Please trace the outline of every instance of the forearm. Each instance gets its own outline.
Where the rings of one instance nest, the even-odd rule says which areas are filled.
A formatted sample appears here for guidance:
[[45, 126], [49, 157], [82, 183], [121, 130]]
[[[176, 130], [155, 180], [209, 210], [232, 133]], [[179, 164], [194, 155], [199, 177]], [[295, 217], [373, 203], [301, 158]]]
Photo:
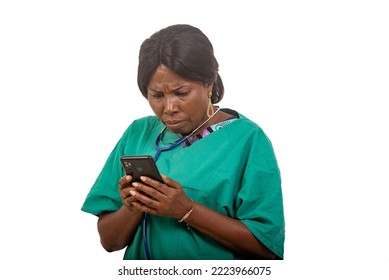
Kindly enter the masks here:
[[120, 250], [127, 246], [133, 238], [136, 231], [142, 218], [143, 212], [142, 212], [123, 206], [118, 211], [110, 213], [104, 213], [100, 215], [98, 222], [98, 230], [100, 237], [100, 241], [105, 250], [110, 252]]
[[225, 247], [248, 258], [265, 259], [274, 259], [275, 255], [268, 248], [255, 238], [255, 237], [245, 225], [241, 221], [223, 215], [205, 206], [198, 203], [194, 203], [192, 212], [185, 222], [192, 227], [206, 234]]

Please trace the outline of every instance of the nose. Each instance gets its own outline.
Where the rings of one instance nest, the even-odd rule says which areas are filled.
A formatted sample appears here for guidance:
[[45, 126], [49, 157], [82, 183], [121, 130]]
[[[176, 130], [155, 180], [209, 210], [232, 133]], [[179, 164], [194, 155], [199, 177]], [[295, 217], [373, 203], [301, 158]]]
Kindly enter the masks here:
[[177, 106], [176, 101], [174, 96], [166, 96], [165, 99], [164, 110], [164, 114], [171, 115], [177, 112]]

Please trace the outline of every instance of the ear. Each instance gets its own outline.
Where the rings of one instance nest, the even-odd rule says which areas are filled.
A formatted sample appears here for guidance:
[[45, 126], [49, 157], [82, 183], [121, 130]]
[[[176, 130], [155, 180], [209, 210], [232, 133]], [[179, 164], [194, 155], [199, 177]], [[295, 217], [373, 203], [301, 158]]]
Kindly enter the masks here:
[[213, 84], [215, 83], [210, 83], [212, 84], [208, 84], [206, 87], [207, 91], [207, 95], [210, 91], [211, 93], [213, 89]]

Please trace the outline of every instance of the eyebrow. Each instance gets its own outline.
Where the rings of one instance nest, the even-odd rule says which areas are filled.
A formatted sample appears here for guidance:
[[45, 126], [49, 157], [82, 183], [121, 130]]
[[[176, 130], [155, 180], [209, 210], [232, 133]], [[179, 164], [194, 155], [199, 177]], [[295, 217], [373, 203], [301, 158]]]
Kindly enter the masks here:
[[[171, 91], [175, 92], [181, 90], [183, 88], [189, 86], [187, 85], [182, 85], [184, 86], [180, 86], [176, 88], [173, 88]], [[149, 90], [156, 92], [163, 92], [160, 90], [156, 90], [148, 87], [148, 91]]]

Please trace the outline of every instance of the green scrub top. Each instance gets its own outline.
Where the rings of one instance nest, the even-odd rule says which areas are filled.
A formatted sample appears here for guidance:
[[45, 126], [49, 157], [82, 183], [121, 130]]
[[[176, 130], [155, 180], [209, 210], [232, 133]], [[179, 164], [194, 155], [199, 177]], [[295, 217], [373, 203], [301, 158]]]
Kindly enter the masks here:
[[[181, 184], [187, 196], [193, 200], [225, 215], [239, 220], [246, 225], [252, 234], [279, 257], [283, 259], [284, 247], [284, 219], [280, 173], [272, 146], [270, 141], [259, 126], [240, 114], [239, 119], [184, 148], [180, 146], [162, 153], [156, 163], [160, 172]], [[96, 181], [88, 194], [81, 210], [98, 216], [102, 212], [116, 212], [122, 205], [118, 190], [118, 181], [124, 174], [120, 161], [121, 155], [155, 155], [154, 141], [163, 128], [163, 124], [153, 115], [134, 121], [125, 132], [111, 153]], [[201, 259], [206, 260], [243, 259], [239, 255], [222, 246], [206, 235], [192, 228], [188, 230], [186, 224], [171, 218], [148, 215], [148, 241], [152, 259]], [[124, 259], [147, 259], [143, 244], [142, 229], [140, 225], [132, 242], [125, 251]], [[178, 135], [166, 130], [160, 146], [168, 145], [178, 139]]]

